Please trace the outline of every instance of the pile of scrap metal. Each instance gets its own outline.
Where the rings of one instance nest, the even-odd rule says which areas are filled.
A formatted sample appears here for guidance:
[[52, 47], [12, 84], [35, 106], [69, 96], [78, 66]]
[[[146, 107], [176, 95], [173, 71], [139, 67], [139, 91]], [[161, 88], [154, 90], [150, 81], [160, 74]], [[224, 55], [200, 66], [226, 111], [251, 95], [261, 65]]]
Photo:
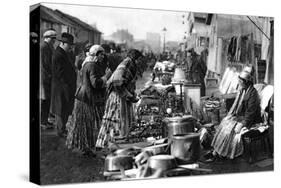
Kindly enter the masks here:
[[141, 98], [139, 102], [136, 105], [137, 112], [137, 116], [156, 114], [158, 115], [166, 112], [165, 105], [167, 98], [169, 93], [172, 93], [176, 91], [172, 85], [167, 85], [163, 86], [162, 84], [153, 84], [155, 85], [150, 85], [141, 90], [140, 94]]
[[135, 111], [136, 115], [136, 122], [130, 127], [129, 140], [131, 142], [136, 142], [145, 141], [147, 138], [152, 137], [155, 139], [159, 139], [162, 138], [163, 132], [162, 119], [166, 117], [166, 106], [169, 93], [176, 91], [172, 85], [168, 85], [164, 86], [160, 84], [155, 84], [153, 85], [149, 85], [140, 91], [140, 99], [136, 105]]
[[131, 126], [130, 129], [128, 137], [129, 142], [134, 143], [139, 142], [143, 142], [148, 140], [149, 138], [155, 140], [161, 139], [164, 131], [162, 125], [162, 116], [152, 115], [150, 119], [150, 120], [151, 121], [138, 119], [138, 121]]

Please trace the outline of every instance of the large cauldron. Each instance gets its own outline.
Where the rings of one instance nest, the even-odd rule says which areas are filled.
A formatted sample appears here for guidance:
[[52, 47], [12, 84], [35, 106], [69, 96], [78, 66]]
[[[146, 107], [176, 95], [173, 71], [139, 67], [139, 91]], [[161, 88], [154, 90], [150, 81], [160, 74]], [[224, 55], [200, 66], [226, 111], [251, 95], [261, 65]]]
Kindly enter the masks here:
[[185, 115], [187, 116], [176, 116], [178, 117], [165, 118], [164, 121], [166, 125], [166, 129], [165, 134], [167, 134], [163, 136], [167, 136], [171, 139], [173, 136], [174, 135], [184, 134], [192, 132], [194, 132], [194, 128], [195, 126], [196, 120], [193, 116], [189, 115]]
[[180, 162], [194, 162], [198, 160], [199, 159], [200, 151], [200, 143], [199, 139], [200, 135], [199, 133], [187, 133], [189, 134], [184, 134], [174, 135], [172, 139], [171, 148], [171, 155], [175, 157]]

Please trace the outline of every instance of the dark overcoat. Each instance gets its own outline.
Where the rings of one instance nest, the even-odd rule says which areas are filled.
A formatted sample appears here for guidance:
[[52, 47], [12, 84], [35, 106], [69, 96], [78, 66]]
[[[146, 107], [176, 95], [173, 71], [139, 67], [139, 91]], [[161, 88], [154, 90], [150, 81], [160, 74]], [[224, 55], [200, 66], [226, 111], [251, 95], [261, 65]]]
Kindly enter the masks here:
[[262, 122], [261, 113], [260, 103], [260, 99], [257, 90], [251, 85], [250, 85], [247, 92], [244, 97], [240, 108], [237, 113], [238, 119], [239, 122], [240, 120], [244, 127], [250, 128], [252, 126], [256, 123], [258, 123]]
[[40, 99], [45, 99], [43, 100], [50, 99], [51, 95], [51, 91], [52, 73], [52, 57], [54, 49], [51, 45], [44, 41], [40, 47]]
[[71, 114], [73, 108], [75, 91], [76, 91], [76, 73], [75, 68], [66, 52], [60, 47], [58, 46], [55, 51], [54, 53], [52, 67], [52, 85], [51, 108], [51, 112], [54, 114], [61, 116], [64, 114], [68, 114], [67, 115]]

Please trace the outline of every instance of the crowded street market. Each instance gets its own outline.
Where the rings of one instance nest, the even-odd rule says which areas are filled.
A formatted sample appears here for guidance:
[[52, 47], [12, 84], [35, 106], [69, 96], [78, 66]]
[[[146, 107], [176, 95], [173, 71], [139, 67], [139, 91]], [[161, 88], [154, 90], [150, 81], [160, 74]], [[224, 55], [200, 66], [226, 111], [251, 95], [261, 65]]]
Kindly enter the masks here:
[[[178, 21], [185, 29], [183, 33], [184, 37], [174, 45], [169, 41], [168, 34], [173, 29], [165, 25], [159, 29], [159, 50], [149, 45], [142, 45], [138, 42], [128, 42], [131, 34], [126, 30], [119, 30], [121, 39], [117, 40], [118, 32], [110, 39], [95, 40], [95, 37], [84, 42], [78, 34], [74, 35], [71, 30], [59, 30], [55, 27], [41, 30], [43, 43], [40, 48], [41, 66], [40, 96], [41, 102], [41, 170], [42, 182], [46, 184], [82, 181], [102, 181], [144, 179], [170, 177], [273, 170], [273, 147], [274, 107], [273, 98], [274, 92], [273, 65], [274, 18], [201, 13], [181, 12]], [[52, 19], [72, 25], [79, 24], [84, 27], [92, 27], [62, 11], [58, 5], [50, 6], [41, 6], [42, 23]], [[93, 32], [105, 32], [92, 28]], [[33, 34], [30, 38], [35, 38], [39, 35]], [[67, 178], [61, 175], [67, 171]], [[129, 39], [124, 43], [124, 35]], [[58, 46], [53, 49], [55, 42]]]

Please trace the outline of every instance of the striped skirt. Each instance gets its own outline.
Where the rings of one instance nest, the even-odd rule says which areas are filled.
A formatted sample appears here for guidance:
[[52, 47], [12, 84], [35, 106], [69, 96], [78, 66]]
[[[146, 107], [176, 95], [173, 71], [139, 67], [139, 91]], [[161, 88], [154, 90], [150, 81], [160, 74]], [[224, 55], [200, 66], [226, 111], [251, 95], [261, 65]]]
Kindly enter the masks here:
[[132, 103], [128, 101], [127, 102], [125, 98], [121, 98], [115, 91], [111, 92], [107, 100], [104, 115], [102, 121], [101, 126], [96, 144], [96, 147], [104, 148], [108, 146], [109, 142], [114, 142], [116, 137], [120, 137], [123, 138], [127, 136], [129, 132], [129, 128], [134, 119]]
[[75, 149], [75, 148], [79, 150], [84, 151], [89, 149], [94, 150], [97, 137], [104, 110], [104, 106], [91, 106], [81, 101], [77, 100], [75, 100], [74, 108], [73, 111], [72, 116], [70, 116], [69, 120], [67, 125], [68, 133], [66, 141], [66, 144], [69, 149]]
[[211, 144], [215, 151], [221, 156], [226, 157], [232, 159], [239, 156], [243, 154], [243, 144], [240, 133], [236, 134], [234, 130], [237, 123], [237, 119], [235, 117], [231, 116], [226, 116], [222, 121], [217, 129], [213, 139], [212, 144]]

